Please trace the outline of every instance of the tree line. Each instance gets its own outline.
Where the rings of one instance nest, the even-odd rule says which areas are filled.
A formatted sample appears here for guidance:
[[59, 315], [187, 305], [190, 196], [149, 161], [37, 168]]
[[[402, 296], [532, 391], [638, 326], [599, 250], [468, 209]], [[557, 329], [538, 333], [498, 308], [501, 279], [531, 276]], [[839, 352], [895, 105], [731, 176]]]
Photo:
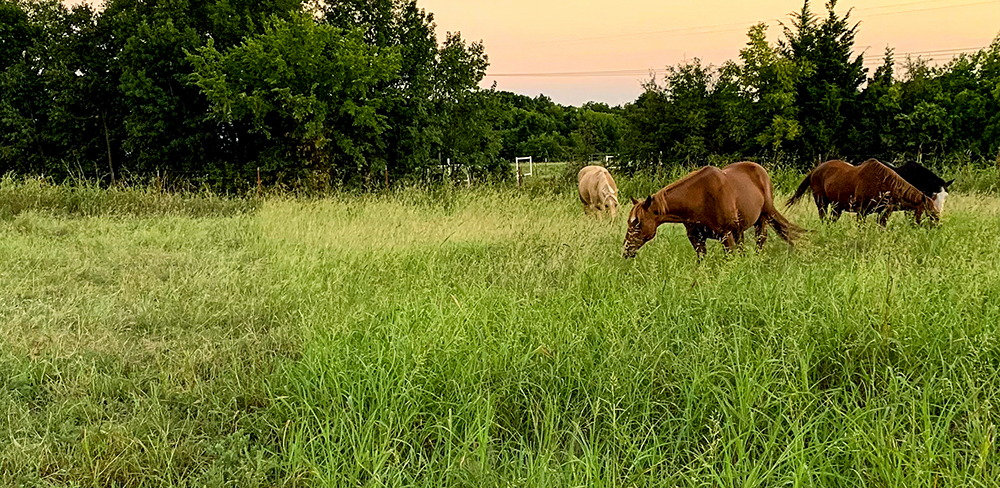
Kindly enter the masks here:
[[650, 78], [637, 100], [617, 108], [594, 102], [579, 107], [563, 106], [542, 95], [534, 98], [479, 86], [489, 65], [485, 46], [452, 33], [438, 39], [432, 15], [412, 0], [264, 0], [108, 0], [98, 10], [86, 4], [68, 8], [56, 0], [0, 0], [0, 172], [114, 180], [159, 175], [235, 190], [261, 179], [263, 184], [379, 186], [385, 180], [421, 176], [449, 161], [463, 164], [471, 173], [509, 175], [509, 162], [517, 155], [552, 161], [585, 161], [597, 154], [615, 154], [620, 167], [631, 172], [654, 166], [754, 158], [805, 168], [830, 157], [896, 159], [921, 155], [940, 159], [993, 160], [1000, 147], [1000, 39], [978, 52], [960, 55], [940, 68], [907, 57], [899, 74], [891, 48], [885, 51], [881, 65], [871, 73], [853, 47], [858, 25], [836, 11], [837, 1], [827, 2], [825, 15], [815, 15], [807, 1], [791, 18], [778, 43], [769, 43], [765, 24], [752, 26], [739, 58], [716, 67], [693, 60], [669, 67], [663, 79]]
[[698, 59], [669, 68], [664, 81], [650, 80], [638, 99], [624, 108], [625, 131], [620, 147], [633, 170], [650, 164], [753, 158], [805, 169], [832, 158], [861, 160], [873, 157], [889, 161], [925, 157], [934, 159], [939, 165], [954, 161], [979, 161], [1000, 159], [1000, 37], [978, 52], [962, 54], [942, 66], [932, 67], [923, 59], [904, 58], [902, 73], [897, 73], [893, 49], [886, 48], [880, 65], [872, 73], [864, 67], [863, 55], [854, 54], [854, 39], [860, 24], [850, 22], [850, 12], [838, 16], [835, 0], [827, 2], [825, 15], [815, 15], [807, 1], [791, 19], [777, 45], [767, 42], [767, 25], [758, 23], [749, 30], [747, 45], [740, 51], [739, 60], [727, 62], [718, 68], [703, 65]]
[[266, 183], [363, 184], [413, 173], [435, 161], [452, 158], [489, 171], [499, 165], [499, 141], [489, 114], [494, 103], [479, 85], [488, 63], [482, 43], [468, 43], [456, 32], [438, 40], [432, 16], [411, 0], [330, 0], [316, 3], [297, 0], [109, 0], [98, 10], [86, 4], [68, 8], [56, 0], [0, 0], [0, 171], [69, 177], [79, 175], [113, 180], [131, 175], [169, 174], [181, 179], [196, 179], [221, 188], [241, 185], [260, 174]]

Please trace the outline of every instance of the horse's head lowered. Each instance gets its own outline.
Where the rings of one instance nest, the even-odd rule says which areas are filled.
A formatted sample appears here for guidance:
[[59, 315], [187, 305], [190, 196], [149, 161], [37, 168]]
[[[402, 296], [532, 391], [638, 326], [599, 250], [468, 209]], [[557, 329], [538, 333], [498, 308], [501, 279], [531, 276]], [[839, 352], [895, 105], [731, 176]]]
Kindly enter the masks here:
[[[920, 219], [920, 215], [923, 211], [927, 213], [933, 223], [938, 223], [940, 220], [940, 215], [943, 209], [943, 198], [939, 196], [934, 199], [924, 197], [924, 200], [915, 212], [915, 218], [919, 224]], [[947, 192], [943, 195], [946, 196]]]
[[904, 207], [908, 207], [914, 211], [914, 216], [917, 223], [921, 220], [922, 214], [926, 213], [934, 224], [939, 222], [943, 207], [944, 198], [948, 195], [944, 188], [931, 199], [915, 188], [910, 187], [903, 192]]
[[605, 208], [610, 209], [610, 212], [613, 218], [617, 216], [619, 201], [618, 203], [617, 192], [609, 186], [605, 186], [601, 191], [602, 202]]
[[635, 256], [639, 248], [648, 241], [654, 238], [656, 234], [656, 230], [659, 223], [649, 208], [653, 202], [652, 195], [645, 200], [641, 202], [632, 197], [633, 207], [630, 212], [627, 222], [627, 229], [623, 245], [622, 256], [625, 258], [631, 258]]

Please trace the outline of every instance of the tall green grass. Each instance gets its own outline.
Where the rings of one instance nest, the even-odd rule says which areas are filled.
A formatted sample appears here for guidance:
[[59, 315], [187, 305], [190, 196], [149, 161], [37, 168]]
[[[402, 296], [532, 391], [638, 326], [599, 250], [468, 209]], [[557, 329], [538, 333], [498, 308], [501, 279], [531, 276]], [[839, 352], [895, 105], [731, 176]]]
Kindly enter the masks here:
[[54, 184], [44, 178], [18, 178], [8, 175], [0, 179], [0, 218], [8, 219], [27, 211], [36, 211], [65, 216], [100, 216], [115, 215], [128, 216], [179, 215], [191, 217], [235, 215], [254, 211], [260, 200], [250, 198], [222, 198], [212, 192], [164, 192], [152, 185], [140, 186], [119, 186], [104, 188], [93, 182], [75, 182], [64, 184]]
[[[436, 188], [307, 200], [272, 197], [253, 213], [202, 216], [166, 215], [73, 217], [30, 209], [0, 223], [0, 333], [7, 339], [0, 348], [0, 437], [0, 483], [10, 485], [151, 486], [778, 486], [996, 486], [1000, 385], [1000, 204], [993, 195], [953, 192], [940, 227], [914, 226], [900, 214], [884, 229], [846, 217], [831, 225], [819, 223], [810, 204], [789, 209], [786, 216], [812, 230], [793, 250], [773, 234], [763, 251], [725, 255], [716, 241], [699, 265], [681, 227], [664, 225], [633, 261], [620, 259], [624, 221], [587, 219], [572, 191]], [[624, 195], [655, 189], [659, 179], [618, 180]]]

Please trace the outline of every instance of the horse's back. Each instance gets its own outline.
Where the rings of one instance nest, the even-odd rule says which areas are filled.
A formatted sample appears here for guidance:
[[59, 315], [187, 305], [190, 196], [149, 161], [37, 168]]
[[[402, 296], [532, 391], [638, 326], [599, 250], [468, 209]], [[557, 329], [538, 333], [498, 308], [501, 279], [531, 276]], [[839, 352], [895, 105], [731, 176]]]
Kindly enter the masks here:
[[578, 181], [582, 181], [587, 175], [604, 170], [604, 168], [599, 166], [589, 165], [591, 166], [586, 166], [580, 169], [578, 173]]
[[767, 172], [763, 167], [756, 163], [748, 161], [744, 161], [731, 164], [722, 169], [723, 173], [730, 179], [738, 180], [744, 183], [750, 183], [753, 187], [758, 189], [763, 193], [770, 193], [771, 185], [769, 176]]
[[618, 189], [606, 168], [598, 166], [587, 166], [578, 171], [578, 188], [581, 202], [587, 205], [592, 205], [601, 202], [603, 198], [601, 188], [607, 186], [614, 190], [615, 195]]
[[593, 175], [601, 168], [594, 166], [584, 166], [578, 173], [578, 188], [581, 201], [586, 205], [592, 204], [592, 191], [595, 187], [593, 180], [594, 180]]
[[814, 194], [837, 201], [849, 201], [853, 198], [857, 182], [859, 168], [841, 160], [829, 160], [816, 167], [810, 174], [812, 190]]

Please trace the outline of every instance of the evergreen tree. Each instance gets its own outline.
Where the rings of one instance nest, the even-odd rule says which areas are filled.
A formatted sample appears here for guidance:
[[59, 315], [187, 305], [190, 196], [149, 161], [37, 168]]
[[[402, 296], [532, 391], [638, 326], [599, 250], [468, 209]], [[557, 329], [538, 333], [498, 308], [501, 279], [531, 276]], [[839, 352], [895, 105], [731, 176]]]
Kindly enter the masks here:
[[860, 114], [857, 105], [857, 98], [866, 76], [862, 55], [853, 56], [854, 41], [858, 24], [849, 25], [850, 10], [841, 18], [835, 11], [837, 0], [830, 0], [826, 5], [827, 17], [821, 21], [812, 13], [806, 0], [801, 11], [793, 15], [792, 26], [786, 28], [780, 46], [783, 55], [799, 66], [800, 76], [795, 83], [795, 103], [798, 109], [797, 120], [802, 134], [794, 144], [796, 160], [803, 167], [812, 167], [809, 163], [817, 159], [824, 160], [850, 150], [846, 146], [849, 128]]

